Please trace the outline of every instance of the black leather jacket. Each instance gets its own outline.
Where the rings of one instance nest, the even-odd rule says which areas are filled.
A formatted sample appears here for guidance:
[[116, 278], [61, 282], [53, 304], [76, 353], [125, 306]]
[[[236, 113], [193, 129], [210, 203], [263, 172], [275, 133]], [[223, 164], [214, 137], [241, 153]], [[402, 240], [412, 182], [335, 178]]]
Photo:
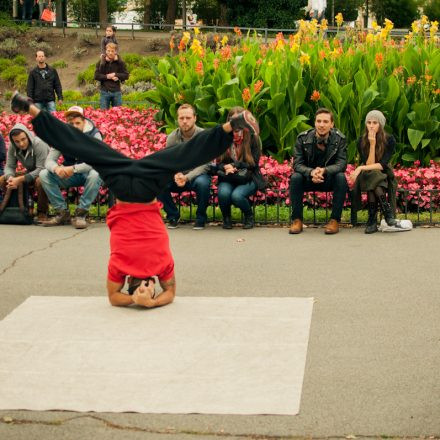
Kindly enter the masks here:
[[[296, 173], [300, 173], [306, 177], [310, 177], [311, 171], [316, 167], [314, 155], [314, 147], [316, 140], [316, 129], [311, 129], [298, 135], [295, 147], [293, 168]], [[338, 129], [332, 128], [327, 141], [325, 161], [325, 167], [327, 175], [332, 175], [345, 171], [347, 164], [346, 138]]]

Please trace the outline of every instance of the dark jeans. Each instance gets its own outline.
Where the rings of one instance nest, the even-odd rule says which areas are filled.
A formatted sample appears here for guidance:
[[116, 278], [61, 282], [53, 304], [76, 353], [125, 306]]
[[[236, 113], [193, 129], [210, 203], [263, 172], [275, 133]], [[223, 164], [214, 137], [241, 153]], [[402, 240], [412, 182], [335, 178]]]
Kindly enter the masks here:
[[233, 204], [242, 210], [243, 214], [248, 215], [252, 212], [251, 206], [249, 200], [250, 196], [256, 193], [257, 189], [255, 182], [251, 181], [250, 182], [242, 185], [236, 185], [226, 182], [220, 182], [218, 186], [218, 198], [219, 204], [223, 217], [231, 215], [231, 205]]
[[290, 198], [292, 206], [292, 220], [299, 219], [303, 220], [303, 202], [304, 192], [309, 191], [326, 192], [333, 191], [333, 203], [331, 215], [331, 219], [335, 219], [339, 222], [341, 218], [342, 209], [346, 196], [348, 188], [344, 172], [329, 176], [325, 175], [324, 183], [315, 184], [300, 173], [293, 173], [290, 180]]
[[22, 19], [25, 21], [31, 21], [32, 19], [33, 8], [34, 2], [33, 0], [24, 0], [22, 7]]
[[127, 202], [149, 202], [155, 199], [173, 179], [174, 175], [183, 169], [192, 169], [198, 166], [209, 162], [220, 155], [229, 147], [233, 140], [232, 133], [226, 133], [220, 125], [208, 130], [204, 130], [188, 141], [156, 152], [139, 160], [131, 159], [116, 151], [103, 142], [83, 133], [77, 129], [62, 122], [46, 111], [42, 111], [32, 121], [35, 133], [49, 145], [55, 145], [62, 154], [75, 157], [81, 161], [86, 162], [98, 172], [107, 186], [118, 199]]
[[120, 91], [116, 92], [111, 92], [103, 90], [101, 90], [100, 97], [100, 109], [109, 109], [111, 105], [113, 107], [121, 106], [122, 104], [122, 94]]
[[178, 208], [177, 208], [171, 195], [171, 193], [180, 193], [186, 191], [195, 191], [196, 195], [197, 208], [196, 213], [196, 221], [206, 223], [207, 221], [207, 217], [206, 213], [209, 201], [211, 177], [206, 174], [201, 174], [195, 178], [190, 182], [188, 182], [182, 187], [177, 186], [175, 182], [170, 183], [158, 198], [163, 203], [163, 207], [167, 215], [167, 220], [176, 220], [180, 217]]

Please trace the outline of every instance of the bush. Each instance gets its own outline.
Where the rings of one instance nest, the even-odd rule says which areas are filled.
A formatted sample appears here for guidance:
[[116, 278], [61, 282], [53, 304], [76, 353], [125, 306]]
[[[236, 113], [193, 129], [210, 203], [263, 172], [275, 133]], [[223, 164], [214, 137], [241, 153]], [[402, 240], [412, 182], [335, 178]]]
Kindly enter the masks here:
[[9, 38], [16, 38], [20, 35], [20, 31], [16, 28], [12, 27], [1, 27], [0, 30], [0, 41]]
[[25, 67], [16, 65], [12, 65], [0, 72], [0, 78], [4, 81], [6, 81], [12, 83], [18, 75], [23, 74], [25, 74], [27, 78]]
[[27, 65], [27, 61], [25, 56], [23, 55], [17, 55], [12, 61], [13, 63], [17, 65], [25, 66]]
[[81, 47], [90, 47], [98, 45], [96, 40], [97, 40], [95, 35], [90, 33], [85, 33], [83, 34], [79, 34], [77, 37], [78, 46]]
[[88, 84], [94, 83], [94, 76], [96, 68], [96, 64], [92, 64], [88, 66], [88, 67], [85, 71], [81, 72], [78, 74], [77, 79], [79, 85]]
[[155, 74], [149, 69], [147, 69], [138, 67], [131, 70], [129, 78], [126, 82], [127, 85], [133, 85], [140, 82], [145, 82], [150, 81], [150, 80], [155, 78]]
[[168, 39], [160, 38], [155, 38], [151, 39], [147, 42], [146, 47], [148, 51], [158, 51], [162, 49], [165, 49], [169, 47], [169, 43]]
[[47, 42], [49, 37], [52, 35], [52, 31], [47, 29], [37, 28], [33, 28], [26, 33], [35, 41], [39, 43], [43, 42]]
[[80, 47], [75, 46], [73, 50], [72, 54], [75, 59], [81, 58], [84, 55], [88, 53], [88, 51], [86, 48]]
[[138, 65], [140, 62], [142, 58], [139, 54], [131, 53], [124, 54], [123, 59], [123, 60], [127, 65], [129, 64], [133, 64]]
[[95, 95], [98, 91], [98, 86], [95, 84], [88, 84], [84, 87], [83, 91], [83, 95], [89, 97]]
[[58, 60], [52, 64], [52, 67], [56, 69], [63, 69], [68, 67], [68, 64], [63, 60]]
[[63, 95], [64, 101], [77, 101], [82, 99], [83, 97], [81, 92], [74, 90], [67, 90], [63, 92]]
[[4, 58], [0, 58], [0, 71], [2, 71], [7, 68], [12, 64], [12, 60], [11, 60]]
[[27, 86], [28, 74], [26, 73], [22, 73], [18, 75], [17, 75], [14, 80], [14, 87], [18, 89], [20, 91], [25, 91]]
[[18, 44], [17, 44], [16, 40], [15, 40], [11, 38], [7, 38], [2, 42], [0, 44], [0, 57], [12, 58], [19, 54]]
[[52, 46], [48, 43], [43, 41], [40, 42], [36, 40], [34, 40], [29, 42], [29, 46], [33, 48], [35, 52], [40, 50], [44, 52], [46, 56], [50, 56], [53, 54], [53, 50]]

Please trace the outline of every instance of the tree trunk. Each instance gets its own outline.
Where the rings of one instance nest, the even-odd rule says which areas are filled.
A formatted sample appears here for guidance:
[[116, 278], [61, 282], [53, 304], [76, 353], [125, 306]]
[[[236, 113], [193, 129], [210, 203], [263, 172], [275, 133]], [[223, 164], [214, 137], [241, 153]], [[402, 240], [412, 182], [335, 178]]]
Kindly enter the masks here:
[[219, 23], [217, 23], [221, 26], [226, 26], [228, 25], [227, 16], [227, 6], [224, 2], [220, 2], [220, 14]]
[[99, 0], [99, 19], [100, 23], [103, 28], [107, 25], [108, 21], [108, 15], [107, 0]]
[[149, 24], [151, 20], [151, 0], [144, 0], [143, 23], [145, 24]]
[[168, 5], [166, 17], [166, 23], [169, 24], [174, 24], [175, 22], [177, 10], [177, 0], [169, 0], [168, 3]]

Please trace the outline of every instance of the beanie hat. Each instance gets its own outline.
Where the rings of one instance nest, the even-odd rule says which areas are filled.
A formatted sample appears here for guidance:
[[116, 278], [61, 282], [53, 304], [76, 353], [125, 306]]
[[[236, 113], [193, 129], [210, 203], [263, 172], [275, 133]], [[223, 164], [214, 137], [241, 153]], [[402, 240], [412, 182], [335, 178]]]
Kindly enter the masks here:
[[381, 126], [383, 130], [384, 129], [386, 124], [386, 119], [384, 115], [381, 111], [377, 110], [371, 110], [366, 116], [365, 123], [367, 123], [367, 121], [372, 119], [376, 120]]

